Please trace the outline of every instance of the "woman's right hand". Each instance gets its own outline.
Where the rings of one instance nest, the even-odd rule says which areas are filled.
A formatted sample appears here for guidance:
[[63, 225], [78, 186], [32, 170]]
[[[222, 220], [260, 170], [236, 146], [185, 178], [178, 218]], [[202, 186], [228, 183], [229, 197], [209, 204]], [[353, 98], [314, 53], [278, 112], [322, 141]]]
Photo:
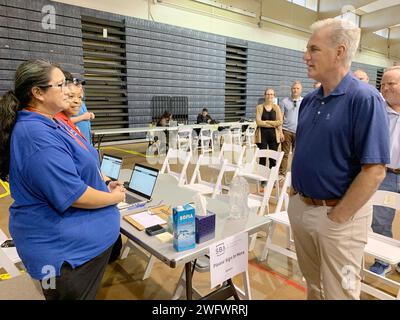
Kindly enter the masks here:
[[117, 203], [126, 201], [125, 200], [125, 188], [122, 186], [117, 186], [111, 190], [111, 195], [112, 193], [115, 197]]

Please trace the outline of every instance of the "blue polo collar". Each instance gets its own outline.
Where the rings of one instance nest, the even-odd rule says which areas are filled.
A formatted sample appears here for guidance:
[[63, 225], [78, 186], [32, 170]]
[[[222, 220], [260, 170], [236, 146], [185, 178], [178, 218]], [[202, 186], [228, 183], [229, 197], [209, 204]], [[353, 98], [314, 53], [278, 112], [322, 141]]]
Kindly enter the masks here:
[[[354, 78], [351, 72], [350, 70], [340, 82], [335, 89], [331, 92], [329, 96], [325, 97], [325, 99], [329, 97], [330, 96], [338, 96], [346, 94], [346, 93], [351, 82]], [[323, 94], [323, 87], [321, 86], [318, 90], [316, 97], [319, 99], [324, 99]]]
[[18, 112], [18, 116], [17, 121], [34, 121], [43, 123], [55, 129], [57, 129], [58, 125], [57, 124], [46, 117], [42, 115], [35, 112], [28, 111], [24, 110], [22, 110]]

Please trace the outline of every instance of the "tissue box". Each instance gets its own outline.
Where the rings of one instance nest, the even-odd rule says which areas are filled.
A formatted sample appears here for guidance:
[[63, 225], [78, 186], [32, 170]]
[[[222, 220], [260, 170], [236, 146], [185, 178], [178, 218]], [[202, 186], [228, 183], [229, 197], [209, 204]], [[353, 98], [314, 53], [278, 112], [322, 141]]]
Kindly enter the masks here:
[[216, 221], [215, 214], [209, 211], [207, 216], [200, 216], [196, 215], [195, 219], [196, 223], [196, 243], [199, 244], [206, 241], [213, 239], [215, 236], [215, 225]]
[[190, 205], [185, 205], [173, 209], [173, 236], [174, 234], [173, 243], [173, 247], [178, 251], [182, 251], [190, 249], [195, 248], [196, 244], [195, 237], [195, 209]]

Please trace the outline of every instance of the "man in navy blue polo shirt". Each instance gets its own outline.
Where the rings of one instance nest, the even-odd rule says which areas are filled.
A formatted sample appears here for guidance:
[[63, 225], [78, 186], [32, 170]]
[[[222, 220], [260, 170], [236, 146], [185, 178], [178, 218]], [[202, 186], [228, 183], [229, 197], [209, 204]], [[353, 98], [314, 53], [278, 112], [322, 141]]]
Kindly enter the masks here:
[[309, 299], [359, 299], [360, 291], [360, 275], [363, 252], [367, 239], [367, 231], [371, 224], [372, 214], [372, 207], [369, 200], [385, 176], [385, 164], [390, 162], [388, 125], [383, 102], [375, 88], [356, 79], [350, 71], [351, 62], [356, 52], [360, 37], [360, 29], [347, 20], [327, 19], [314, 23], [311, 27], [313, 33], [308, 42], [304, 58], [307, 65], [308, 76], [322, 84], [320, 88], [310, 93], [304, 98], [300, 107], [296, 137], [296, 145], [292, 167], [293, 187], [299, 193], [292, 198], [288, 210], [300, 268], [307, 283]]

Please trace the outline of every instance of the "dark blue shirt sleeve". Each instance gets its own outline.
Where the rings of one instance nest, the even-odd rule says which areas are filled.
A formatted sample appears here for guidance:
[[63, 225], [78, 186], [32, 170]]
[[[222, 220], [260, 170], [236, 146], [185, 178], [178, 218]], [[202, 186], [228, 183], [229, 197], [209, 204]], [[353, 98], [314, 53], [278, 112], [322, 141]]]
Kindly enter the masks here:
[[63, 148], [56, 146], [52, 146], [35, 152], [27, 161], [23, 169], [27, 178], [27, 182], [32, 186], [33, 192], [37, 193], [38, 198], [44, 201], [61, 213], [68, 209], [76, 200], [80, 198], [87, 188], [87, 185], [82, 181], [74, 163], [72, 156]]
[[362, 164], [385, 164], [390, 163], [389, 131], [387, 115], [383, 103], [378, 96], [370, 96], [359, 100], [356, 106], [356, 110], [354, 120], [354, 139], [356, 156], [357, 156]]

